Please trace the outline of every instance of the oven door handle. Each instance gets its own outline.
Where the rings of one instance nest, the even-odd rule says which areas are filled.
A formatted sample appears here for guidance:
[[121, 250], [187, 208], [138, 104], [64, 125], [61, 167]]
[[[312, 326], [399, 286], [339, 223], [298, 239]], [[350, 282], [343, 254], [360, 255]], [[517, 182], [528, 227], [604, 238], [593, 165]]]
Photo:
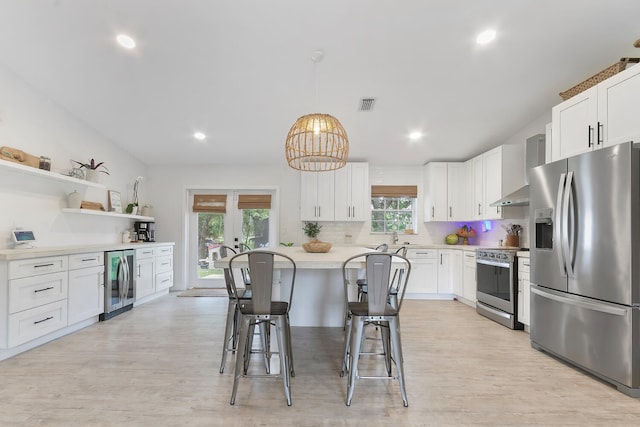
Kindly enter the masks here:
[[512, 267], [511, 263], [505, 262], [488, 261], [482, 260], [477, 260], [476, 263], [495, 267], [510, 268]]

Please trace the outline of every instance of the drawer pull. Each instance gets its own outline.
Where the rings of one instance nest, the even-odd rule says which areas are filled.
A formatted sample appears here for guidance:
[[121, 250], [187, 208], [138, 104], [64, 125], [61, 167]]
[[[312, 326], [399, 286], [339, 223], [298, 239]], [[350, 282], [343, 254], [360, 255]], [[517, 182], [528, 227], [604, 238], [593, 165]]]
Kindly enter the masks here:
[[50, 267], [54, 266], [54, 263], [46, 263], [48, 264], [44, 264], [34, 265], [34, 268], [37, 268]]
[[171, 263], [166, 262], [161, 264], [163, 266], [171, 265], [169, 264]]
[[37, 324], [45, 322], [49, 320], [53, 319], [53, 316], [50, 316], [46, 318], [38, 321], [34, 321], [34, 325]]
[[170, 279], [164, 279], [166, 280], [162, 280], [162, 283], [170, 282]]
[[38, 289], [34, 290], [34, 293], [42, 292], [45, 291], [50, 290], [55, 288], [52, 286], [50, 287], [45, 288], [41, 289]]
[[82, 262], [93, 261], [97, 261], [97, 258], [95, 257], [93, 258], [86, 258], [82, 259]]

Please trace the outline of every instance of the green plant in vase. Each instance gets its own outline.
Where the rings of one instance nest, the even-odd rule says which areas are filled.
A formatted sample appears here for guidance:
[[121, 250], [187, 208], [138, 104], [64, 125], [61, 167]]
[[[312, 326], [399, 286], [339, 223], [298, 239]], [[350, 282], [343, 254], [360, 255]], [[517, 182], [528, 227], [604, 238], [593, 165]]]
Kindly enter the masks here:
[[142, 176], [138, 176], [134, 184], [133, 189], [133, 195], [131, 203], [128, 204], [125, 210], [126, 213], [134, 215], [138, 213], [139, 205], [138, 193], [139, 185], [143, 178]]
[[312, 241], [318, 241], [317, 237], [322, 227], [320, 224], [319, 226], [317, 222], [305, 222], [305, 226], [303, 228], [305, 235], [309, 237]]

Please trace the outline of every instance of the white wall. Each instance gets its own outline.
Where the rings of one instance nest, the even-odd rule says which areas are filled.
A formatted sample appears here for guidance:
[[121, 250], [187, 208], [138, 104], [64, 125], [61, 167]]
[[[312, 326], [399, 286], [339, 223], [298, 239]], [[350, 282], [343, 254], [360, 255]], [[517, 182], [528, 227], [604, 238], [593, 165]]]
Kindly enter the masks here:
[[[186, 289], [186, 220], [187, 208], [186, 191], [191, 188], [226, 188], [233, 189], [272, 188], [279, 192], [279, 241], [299, 244], [305, 240], [299, 218], [300, 186], [299, 172], [289, 169], [283, 159], [281, 164], [261, 167], [236, 165], [188, 166], [161, 166], [147, 167], [29, 85], [4, 67], [0, 67], [0, 144], [21, 149], [36, 156], [43, 155], [52, 158], [52, 171], [65, 173], [72, 166], [70, 159], [85, 161], [92, 157], [105, 162], [111, 172], [111, 176], [102, 176], [106, 189], [121, 191], [124, 204], [131, 198], [132, 186], [137, 176], [145, 177], [140, 189], [140, 202], [153, 204], [153, 214], [156, 218], [157, 241], [175, 241], [175, 289]], [[34, 178], [0, 172], [0, 237], [0, 248], [9, 247], [9, 230], [18, 225], [34, 229], [42, 247], [73, 244], [114, 243], [119, 241], [121, 231], [132, 227], [132, 220], [61, 213], [60, 209], [66, 206], [66, 194], [74, 189]], [[442, 243], [445, 235], [454, 232], [462, 223], [423, 223], [423, 179], [421, 166], [401, 167], [370, 164], [370, 184], [418, 185], [418, 220], [417, 235], [399, 235], [400, 242], [423, 243]], [[347, 243], [346, 234], [351, 235], [351, 243], [375, 244], [381, 241], [391, 241], [391, 236], [371, 235], [369, 220], [362, 223], [323, 223], [321, 238], [339, 244]], [[520, 143], [533, 134], [545, 132], [545, 124], [551, 120], [550, 111], [533, 121], [503, 143]], [[493, 231], [479, 232], [474, 244], [495, 245], [505, 236], [502, 226], [511, 221], [493, 221]], [[83, 196], [87, 200], [100, 202], [107, 206], [106, 190], [90, 189]], [[482, 223], [466, 223], [481, 231]], [[526, 226], [529, 221], [514, 221]], [[525, 231], [524, 246], [528, 245]]]
[[[117, 147], [113, 142], [99, 134], [0, 64], [0, 146], [7, 146], [19, 149], [36, 156], [46, 156], [51, 158], [52, 172], [65, 173], [72, 167], [71, 159], [86, 161], [91, 158], [104, 162], [111, 172], [110, 176], [101, 174], [103, 184], [109, 189], [121, 192], [124, 204], [131, 197], [132, 187], [136, 177], [147, 173], [144, 164]], [[76, 244], [113, 243], [120, 241], [122, 231], [132, 226], [131, 220], [62, 213], [61, 208], [66, 207], [66, 194], [74, 190], [72, 186], [47, 181], [38, 177], [30, 177], [0, 170], [0, 248], [10, 248], [9, 232], [16, 226], [34, 229], [40, 247]], [[107, 191], [93, 188], [84, 193], [85, 200], [103, 203], [107, 208]], [[143, 184], [140, 192], [141, 202], [145, 200], [147, 186]]]

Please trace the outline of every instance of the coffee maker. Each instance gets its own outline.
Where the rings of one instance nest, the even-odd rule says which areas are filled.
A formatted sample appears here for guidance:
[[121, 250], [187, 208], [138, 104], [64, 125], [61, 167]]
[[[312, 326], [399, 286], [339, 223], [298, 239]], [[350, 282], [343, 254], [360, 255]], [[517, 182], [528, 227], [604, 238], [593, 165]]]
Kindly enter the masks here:
[[134, 228], [138, 241], [147, 242], [155, 242], [155, 223], [146, 221], [135, 221]]

